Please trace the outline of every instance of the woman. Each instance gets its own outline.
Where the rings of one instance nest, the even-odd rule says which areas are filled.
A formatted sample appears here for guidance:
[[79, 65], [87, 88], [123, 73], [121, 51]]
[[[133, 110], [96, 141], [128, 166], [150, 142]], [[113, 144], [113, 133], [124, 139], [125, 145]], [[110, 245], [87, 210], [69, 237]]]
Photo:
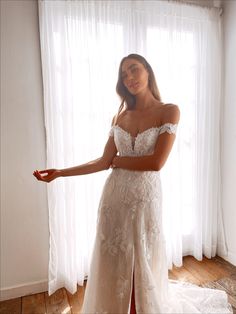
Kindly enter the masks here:
[[[89, 276], [86, 289], [82, 313], [174, 313], [206, 313], [207, 305], [200, 306], [201, 302], [195, 301], [196, 297], [192, 295], [196, 290], [197, 297], [204, 301], [209, 297], [209, 290], [193, 286], [184, 287], [175, 283], [168, 283], [168, 272], [165, 251], [165, 245], [162, 228], [162, 213], [160, 171], [167, 159], [173, 145], [176, 131], [180, 116], [180, 112], [177, 105], [162, 103], [152, 68], [142, 56], [135, 54], [131, 54], [121, 60], [117, 85], [117, 92], [122, 100], [118, 114], [113, 118], [111, 130], [102, 157], [88, 163], [74, 167], [60, 170], [52, 169], [34, 172], [35, 177], [39, 180], [49, 182], [59, 177], [87, 174], [111, 168], [114, 168], [105, 183], [98, 211], [97, 230]], [[221, 300], [223, 313], [229, 313], [226, 294], [221, 291], [215, 291], [213, 299]]]

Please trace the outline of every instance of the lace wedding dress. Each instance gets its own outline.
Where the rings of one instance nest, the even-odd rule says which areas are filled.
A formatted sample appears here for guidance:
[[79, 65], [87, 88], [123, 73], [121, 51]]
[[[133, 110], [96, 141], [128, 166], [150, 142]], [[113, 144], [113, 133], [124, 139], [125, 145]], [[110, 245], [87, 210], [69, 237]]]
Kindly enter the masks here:
[[[231, 308], [227, 301], [227, 295], [223, 291], [204, 288], [189, 284], [185, 284], [168, 280], [168, 271], [165, 250], [165, 241], [162, 228], [162, 198], [160, 172], [156, 171], [132, 171], [118, 168], [112, 170], [105, 184], [99, 206], [97, 224], [97, 231], [83, 305], [82, 313], [92, 314], [128, 314], [130, 310], [133, 279], [134, 273], [134, 279], [136, 310], [137, 314], [178, 313], [232, 313]], [[159, 127], [152, 127], [134, 137], [117, 125], [112, 127], [110, 131], [110, 136], [114, 136], [114, 140], [120, 156], [133, 156], [152, 155], [157, 138], [163, 132], [176, 133], [177, 124], [167, 123]]]

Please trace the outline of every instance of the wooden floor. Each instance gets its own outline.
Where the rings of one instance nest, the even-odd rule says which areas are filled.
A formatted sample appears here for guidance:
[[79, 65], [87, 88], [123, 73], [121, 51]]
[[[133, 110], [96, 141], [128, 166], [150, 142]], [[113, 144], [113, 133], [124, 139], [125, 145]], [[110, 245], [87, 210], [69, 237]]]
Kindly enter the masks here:
[[[169, 272], [169, 278], [171, 279], [185, 281], [199, 285], [222, 289], [226, 290], [228, 294], [230, 303], [236, 308], [236, 267], [225, 261], [219, 257], [217, 257], [210, 259], [205, 258], [200, 262], [190, 256], [184, 257], [183, 267], [179, 268], [174, 267], [172, 271]], [[79, 314], [81, 310], [86, 285], [83, 287], [79, 287], [76, 293], [72, 295], [64, 288], [59, 290], [49, 297], [47, 291], [42, 293], [26, 296], [0, 302], [0, 314]]]

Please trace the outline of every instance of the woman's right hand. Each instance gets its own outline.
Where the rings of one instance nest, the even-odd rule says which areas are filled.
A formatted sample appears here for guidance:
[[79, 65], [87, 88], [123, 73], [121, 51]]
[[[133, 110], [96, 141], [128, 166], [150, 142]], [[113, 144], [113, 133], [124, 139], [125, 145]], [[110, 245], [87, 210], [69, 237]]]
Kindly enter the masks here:
[[46, 182], [48, 183], [57, 178], [60, 177], [60, 170], [56, 169], [47, 169], [45, 170], [40, 170], [42, 171], [35, 170], [33, 173], [34, 176], [40, 181]]

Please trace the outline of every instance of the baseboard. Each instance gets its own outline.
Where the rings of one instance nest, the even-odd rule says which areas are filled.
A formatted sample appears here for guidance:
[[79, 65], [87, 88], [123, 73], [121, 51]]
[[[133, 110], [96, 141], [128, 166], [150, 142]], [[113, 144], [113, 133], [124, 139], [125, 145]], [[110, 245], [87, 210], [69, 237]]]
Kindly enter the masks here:
[[228, 251], [228, 254], [227, 255], [223, 254], [220, 253], [222, 252], [218, 252], [218, 254], [219, 256], [233, 265], [236, 266], [236, 253]]
[[0, 290], [0, 301], [2, 301], [16, 298], [28, 295], [30, 295], [43, 292], [48, 291], [48, 282], [47, 280], [43, 280], [41, 281], [33, 282], [15, 286], [4, 288]]
[[[0, 290], [0, 301], [2, 301], [16, 298], [28, 295], [30, 295], [43, 292], [48, 291], [48, 282], [47, 280], [43, 280], [41, 281], [33, 282], [15, 286], [4, 288]], [[224, 254], [218, 250], [217, 255], [218, 255], [225, 260], [236, 266], [236, 253], [235, 253], [228, 251], [227, 255]]]

